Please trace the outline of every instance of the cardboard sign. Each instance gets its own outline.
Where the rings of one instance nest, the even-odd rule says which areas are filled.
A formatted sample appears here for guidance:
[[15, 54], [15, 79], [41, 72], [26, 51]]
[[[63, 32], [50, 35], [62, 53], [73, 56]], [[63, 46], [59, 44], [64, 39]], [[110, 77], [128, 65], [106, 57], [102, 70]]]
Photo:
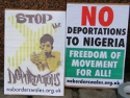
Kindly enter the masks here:
[[116, 5], [94, 4], [75, 4], [71, 3], [67, 5], [67, 26], [66, 47], [66, 85], [68, 86], [89, 87], [105, 87], [116, 88], [123, 82], [124, 76], [125, 59], [126, 49], [127, 35], [128, 25], [129, 5]]
[[4, 60], [5, 65], [4, 72], [5, 77], [4, 88], [4, 93], [6, 94], [29, 95], [40, 95], [59, 96], [63, 96], [64, 92], [64, 63], [65, 39], [64, 41], [65, 35], [65, 12], [61, 11], [37, 11], [17, 10], [6, 10], [5, 13], [5, 56]]

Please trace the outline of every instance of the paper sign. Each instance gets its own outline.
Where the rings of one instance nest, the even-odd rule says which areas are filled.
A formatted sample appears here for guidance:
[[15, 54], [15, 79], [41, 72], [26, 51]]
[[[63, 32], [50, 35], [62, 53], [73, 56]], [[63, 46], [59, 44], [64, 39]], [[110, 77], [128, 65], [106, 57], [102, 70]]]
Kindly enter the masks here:
[[66, 84], [67, 86], [88, 87], [104, 87], [116, 88], [123, 82], [124, 76], [125, 58], [126, 52], [126, 48], [128, 25], [129, 5], [118, 5], [92, 4], [75, 4], [71, 3], [67, 5], [67, 23], [66, 50]]
[[18, 10], [6, 10], [5, 13], [5, 43], [4, 68], [4, 80], [5, 78], [4, 85], [4, 92], [5, 94], [30, 95], [40, 95], [59, 96], [63, 96], [64, 94], [64, 64], [65, 38], [65, 12], [63, 11], [40, 11]]

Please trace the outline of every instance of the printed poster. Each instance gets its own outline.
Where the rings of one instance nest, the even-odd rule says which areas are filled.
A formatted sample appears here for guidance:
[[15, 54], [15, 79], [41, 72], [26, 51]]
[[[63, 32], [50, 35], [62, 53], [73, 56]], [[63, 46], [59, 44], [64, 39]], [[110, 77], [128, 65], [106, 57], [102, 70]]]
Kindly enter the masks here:
[[66, 76], [66, 81], [65, 79], [66, 86], [81, 87], [93, 87], [112, 88], [117, 88], [122, 82], [123, 84], [124, 76], [125, 58], [126, 52], [128, 24], [129, 10], [129, 5], [102, 4], [78, 4], [71, 3], [67, 4], [67, 20], [66, 41], [66, 70], [65, 74]]
[[64, 94], [64, 59], [65, 39], [65, 12], [63, 11], [44, 11], [14, 10], [5, 10], [5, 39], [4, 46], [5, 44], [4, 63], [4, 94], [31, 95], [37, 95], [56, 96], [63, 96]]

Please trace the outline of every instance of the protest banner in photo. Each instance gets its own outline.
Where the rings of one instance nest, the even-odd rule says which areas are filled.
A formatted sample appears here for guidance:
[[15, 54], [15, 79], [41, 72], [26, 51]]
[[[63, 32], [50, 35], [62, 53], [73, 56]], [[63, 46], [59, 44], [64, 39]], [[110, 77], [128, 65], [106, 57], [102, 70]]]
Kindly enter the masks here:
[[67, 5], [67, 20], [66, 41], [66, 65], [65, 63], [66, 69], [65, 75], [66, 77], [66, 81], [65, 79], [66, 86], [87, 87], [94, 87], [113, 88], [117, 88], [122, 82], [123, 84], [124, 77], [125, 57], [126, 53], [127, 37], [128, 25], [129, 5], [125, 5], [105, 4], [78, 4], [70, 3], [68, 4]]
[[64, 62], [65, 40], [65, 12], [63, 11], [48, 11], [16, 10], [11, 10], [7, 9], [9, 10], [5, 10], [5, 39], [4, 46], [5, 44], [4, 63], [4, 94], [27, 95], [37, 95], [56, 96], [63, 96], [64, 94]]

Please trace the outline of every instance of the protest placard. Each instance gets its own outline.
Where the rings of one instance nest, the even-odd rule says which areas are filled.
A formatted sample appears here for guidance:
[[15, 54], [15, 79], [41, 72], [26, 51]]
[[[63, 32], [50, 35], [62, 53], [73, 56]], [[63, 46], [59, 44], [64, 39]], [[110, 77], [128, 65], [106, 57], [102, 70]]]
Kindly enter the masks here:
[[65, 39], [65, 12], [63, 11], [46, 11], [24, 10], [11, 10], [7, 9], [9, 10], [5, 10], [5, 39], [4, 46], [5, 44], [4, 50], [5, 48], [4, 59], [4, 94], [27, 95], [37, 95], [56, 96], [63, 96], [64, 94], [64, 60], [65, 42], [64, 37]]
[[67, 20], [66, 41], [66, 74], [65, 72], [66, 78], [66, 86], [88, 87], [105, 87], [116, 88], [123, 82], [124, 78], [125, 57], [126, 53], [127, 37], [128, 25], [129, 5], [125, 5], [105, 4], [79, 4], [69, 3], [67, 6]]

